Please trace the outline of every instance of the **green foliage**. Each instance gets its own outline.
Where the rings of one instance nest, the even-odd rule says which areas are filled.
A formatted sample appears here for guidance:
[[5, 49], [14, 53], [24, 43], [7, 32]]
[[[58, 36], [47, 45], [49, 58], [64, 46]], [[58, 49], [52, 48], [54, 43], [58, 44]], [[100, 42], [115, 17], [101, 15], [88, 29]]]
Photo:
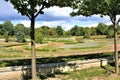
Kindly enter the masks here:
[[57, 6], [61, 7], [70, 6], [70, 4], [73, 3], [71, 2], [75, 0], [33, 0], [35, 1], [31, 0], [4, 0], [7, 1], [11, 1], [9, 2], [13, 4], [15, 9], [17, 9], [18, 12], [22, 14], [20, 15], [23, 15], [29, 17], [30, 19], [34, 16], [32, 14], [36, 15], [33, 17], [36, 17], [40, 14], [44, 14], [43, 9], [45, 8], [49, 8], [53, 6]]
[[74, 36], [82, 36], [86, 34], [86, 33], [90, 35], [92, 34], [92, 32], [91, 28], [86, 27], [86, 28], [81, 27], [77, 26], [74, 26], [70, 31], [71, 35]]
[[89, 39], [90, 37], [90, 35], [86, 33], [85, 34], [83, 37], [83, 39]]
[[22, 31], [18, 31], [16, 34], [16, 36], [17, 40], [15, 41], [22, 43], [22, 42], [26, 42], [24, 33]]
[[63, 31], [64, 31], [61, 26], [57, 26], [56, 31], [58, 36], [63, 36]]
[[42, 36], [47, 37], [50, 35], [50, 31], [48, 26], [41, 26], [41, 30]]
[[3, 28], [3, 24], [0, 24], [0, 35], [3, 35], [4, 33]]
[[89, 39], [91, 34], [91, 32], [89, 28], [86, 28], [85, 31], [85, 35], [84, 33], [83, 39]]
[[57, 33], [56, 28], [50, 28], [50, 36], [56, 37], [57, 35]]
[[108, 28], [110, 28], [106, 25], [102, 23], [99, 23], [97, 29], [98, 30], [96, 30], [98, 35], [106, 35], [108, 31]]
[[17, 24], [14, 28], [15, 36], [18, 31], [19, 31], [23, 32], [25, 36], [28, 36], [30, 33], [30, 29], [25, 27], [23, 24]]
[[106, 38], [114, 38], [114, 34], [113, 30], [109, 30], [107, 34]]
[[13, 24], [12, 25], [11, 21], [7, 20], [5, 21], [4, 21], [2, 30], [3, 32], [1, 33], [5, 34], [5, 32], [8, 32], [10, 36], [13, 36], [14, 35]]
[[43, 43], [44, 39], [45, 36], [43, 35], [42, 30], [41, 28], [37, 28], [35, 31], [35, 42], [38, 43]]
[[6, 31], [4, 35], [5, 39], [5, 42], [9, 42], [9, 33], [7, 32]]

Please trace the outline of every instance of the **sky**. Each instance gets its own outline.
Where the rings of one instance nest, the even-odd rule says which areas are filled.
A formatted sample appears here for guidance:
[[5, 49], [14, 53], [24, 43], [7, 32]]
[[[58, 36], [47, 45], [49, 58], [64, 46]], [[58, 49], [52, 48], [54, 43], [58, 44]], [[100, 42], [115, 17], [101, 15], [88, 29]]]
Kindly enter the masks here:
[[[57, 7], [52, 7], [48, 9], [44, 9], [44, 13], [42, 16], [41, 14], [37, 17], [35, 25], [36, 28], [44, 25], [46, 26], [53, 27], [62, 26], [63, 29], [67, 30], [71, 29], [74, 25], [76, 25], [84, 27], [95, 27], [99, 24], [97, 23], [104, 23], [108, 25], [111, 24], [110, 20], [108, 16], [104, 16], [102, 19], [99, 15], [94, 15], [90, 17], [79, 16], [73, 17], [72, 17], [69, 15], [72, 11], [72, 9], [68, 7], [61, 8]], [[25, 25], [27, 27], [31, 26], [30, 25], [30, 20], [25, 16], [21, 16], [21, 14], [16, 11], [18, 10], [15, 10], [11, 4], [11, 3], [3, 1], [5, 0], [0, 0], [0, 24], [4, 22], [5, 20], [9, 20], [15, 25], [19, 23], [21, 23]]]

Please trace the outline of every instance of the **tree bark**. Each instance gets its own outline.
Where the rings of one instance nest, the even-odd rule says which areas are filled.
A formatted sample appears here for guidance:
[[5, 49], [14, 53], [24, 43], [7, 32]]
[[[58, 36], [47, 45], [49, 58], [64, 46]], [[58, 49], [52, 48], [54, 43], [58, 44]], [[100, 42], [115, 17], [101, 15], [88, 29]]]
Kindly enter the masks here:
[[32, 64], [31, 68], [32, 74], [32, 80], [36, 80], [36, 76], [37, 78], [36, 73], [36, 63], [35, 50], [35, 38], [34, 34], [36, 34], [34, 32], [35, 20], [34, 16], [32, 16], [31, 21], [30, 35], [31, 37], [31, 58], [32, 56], [31, 64]]
[[118, 57], [118, 53], [117, 44], [117, 23], [115, 21], [114, 28], [114, 48], [115, 60], [115, 73], [118, 74], [119, 72]]

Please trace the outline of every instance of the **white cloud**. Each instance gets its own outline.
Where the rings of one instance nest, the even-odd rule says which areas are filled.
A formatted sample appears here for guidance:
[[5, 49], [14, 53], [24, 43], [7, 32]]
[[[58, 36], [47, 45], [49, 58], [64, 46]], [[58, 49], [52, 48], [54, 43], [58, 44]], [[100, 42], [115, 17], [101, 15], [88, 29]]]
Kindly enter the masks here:
[[[30, 27], [30, 21], [28, 20], [24, 20], [19, 23], [24, 24], [24, 26], [29, 27]], [[41, 25], [37, 23], [35, 23], [35, 28], [42, 26]]]
[[66, 17], [71, 16], [69, 15], [71, 11], [72, 13], [72, 9], [68, 7], [61, 8], [54, 6], [56, 7], [52, 7], [48, 9], [43, 10], [46, 12], [44, 13], [48, 13], [54, 16], [61, 16], [64, 17], [62, 16]]
[[44, 23], [43, 21], [41, 25], [45, 25], [51, 27], [52, 27], [63, 26], [61, 27], [65, 30], [68, 30], [73, 27], [73, 24], [71, 24], [65, 21], [44, 21]]

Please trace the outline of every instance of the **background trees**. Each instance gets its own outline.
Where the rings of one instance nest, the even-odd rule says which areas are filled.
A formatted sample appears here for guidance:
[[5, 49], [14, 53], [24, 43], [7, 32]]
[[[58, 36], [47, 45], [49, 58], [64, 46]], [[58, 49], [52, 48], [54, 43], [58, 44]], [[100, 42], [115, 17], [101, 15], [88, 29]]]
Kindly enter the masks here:
[[[71, 28], [70, 30], [66, 31], [62, 28], [62, 26], [53, 27], [47, 26], [42, 26], [38, 28], [35, 29], [35, 36], [36, 36], [40, 37], [37, 35], [41, 34], [39, 35], [45, 37], [43, 38], [54, 37], [61, 37], [76, 36], [84, 36], [89, 35], [90, 38], [90, 36], [99, 35], [106, 35], [106, 38], [114, 38], [114, 30], [113, 25], [107, 25], [103, 23], [99, 23], [97, 26], [91, 27], [84, 27], [76, 25]], [[29, 38], [30, 34], [30, 29], [23, 25], [23, 24], [20, 23], [18, 24], [14, 26], [13, 25], [12, 31], [14, 31], [11, 33], [15, 33], [11, 36], [16, 36], [16, 33], [17, 35], [19, 31], [20, 33], [24, 34], [24, 39], [27, 38]], [[3, 24], [5, 23], [1, 24], [0, 25], [0, 35], [3, 36], [5, 34]], [[120, 35], [120, 26], [118, 26], [118, 35]], [[10, 29], [6, 30], [6, 31], [10, 32], [11, 30], [12, 29]], [[58, 33], [57, 31], [58, 29]], [[9, 34], [8, 36], [10, 36]], [[61, 28], [58, 28], [59, 27]]]

